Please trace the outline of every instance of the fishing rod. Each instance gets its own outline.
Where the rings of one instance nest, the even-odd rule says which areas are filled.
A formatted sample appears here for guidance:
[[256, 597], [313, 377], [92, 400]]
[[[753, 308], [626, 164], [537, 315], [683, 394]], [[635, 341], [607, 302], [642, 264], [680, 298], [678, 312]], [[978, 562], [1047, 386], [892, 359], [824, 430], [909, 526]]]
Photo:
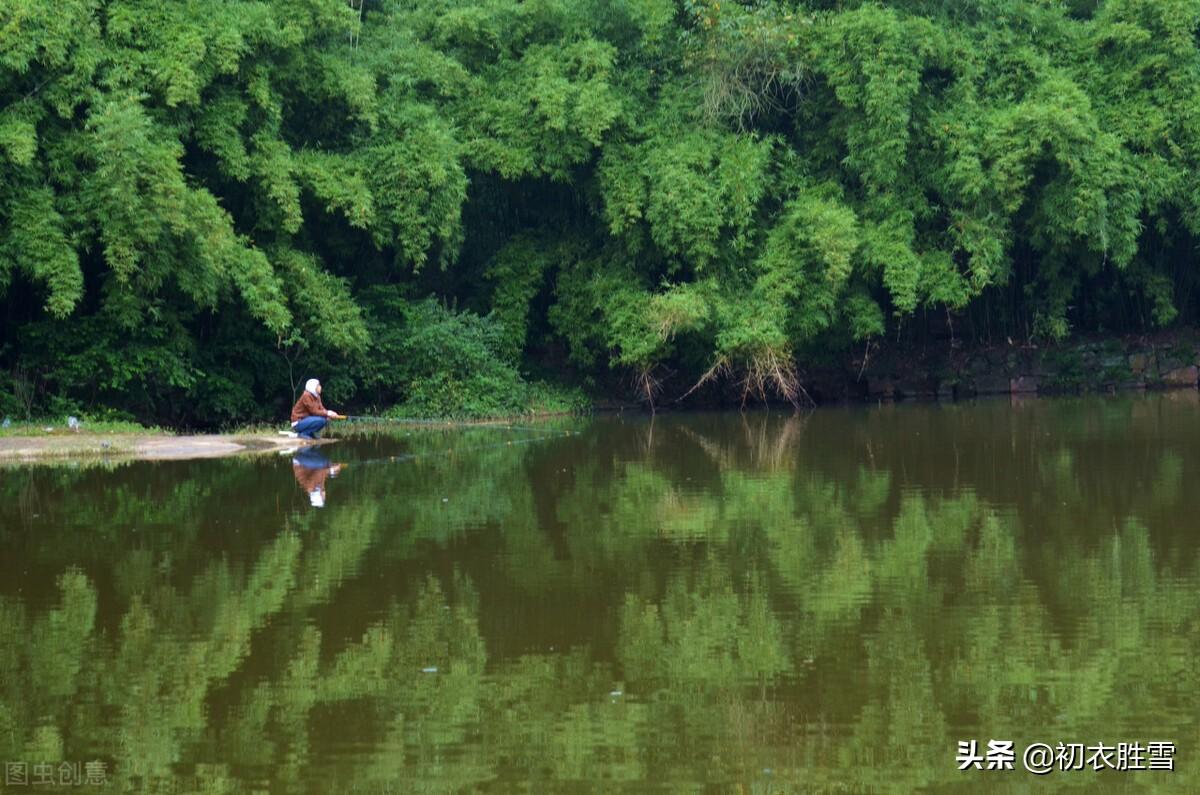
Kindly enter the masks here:
[[403, 418], [369, 415], [343, 415], [344, 419], [351, 421], [381, 423], [379, 424], [390, 423], [410, 424], [425, 425], [451, 425], [456, 424], [454, 421], [433, 419]]
[[[413, 425], [452, 428], [489, 428], [542, 434], [546, 433], [547, 429], [515, 425], [501, 422], [479, 421], [470, 422], [447, 420], [412, 418], [403, 418], [363, 415], [345, 415], [344, 419], [354, 422], [367, 423]], [[567, 436], [574, 432], [567, 431]]]
[[[383, 463], [395, 463], [436, 456], [447, 456], [459, 452], [467, 453], [503, 447], [510, 447], [552, 439], [563, 438], [556, 434], [508, 441], [500, 443], [481, 445], [470, 445], [466, 447], [415, 453], [407, 453], [367, 459], [353, 460], [346, 462], [356, 467], [361, 465]], [[573, 432], [568, 432], [566, 436], [577, 435]]]

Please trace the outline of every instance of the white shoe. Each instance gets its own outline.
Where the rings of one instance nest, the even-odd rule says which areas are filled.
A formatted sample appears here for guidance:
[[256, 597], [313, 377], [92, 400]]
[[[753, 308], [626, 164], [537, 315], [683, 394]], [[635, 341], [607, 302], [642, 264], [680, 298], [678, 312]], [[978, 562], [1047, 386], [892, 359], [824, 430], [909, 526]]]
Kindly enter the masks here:
[[297, 438], [298, 434], [294, 432], [290, 431], [278, 431], [279, 435], [289, 438]]

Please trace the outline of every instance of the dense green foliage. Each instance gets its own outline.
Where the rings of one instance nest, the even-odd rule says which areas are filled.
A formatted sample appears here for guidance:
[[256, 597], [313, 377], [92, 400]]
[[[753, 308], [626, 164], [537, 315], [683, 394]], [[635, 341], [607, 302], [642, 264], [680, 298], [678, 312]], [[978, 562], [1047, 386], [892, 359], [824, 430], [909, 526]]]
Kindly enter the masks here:
[[[1200, 156], [1200, 3], [1195, 0], [1023, 0], [844, 2], [673, 0], [236, 0], [149, 3], [136, 0], [7, 1], [0, 9], [0, 363], [8, 409], [107, 405], [165, 423], [218, 423], [277, 414], [303, 376], [324, 376], [334, 401], [464, 408], [459, 394], [513, 389], [480, 406], [519, 405], [523, 368], [573, 368], [579, 382], [634, 386], [650, 398], [666, 371], [682, 386], [715, 379], [793, 398], [807, 361], [881, 335], [1060, 338], [1076, 330], [1140, 330], [1194, 318], [1200, 195], [1194, 176]], [[456, 322], [486, 337], [496, 362], [478, 373], [436, 359], [442, 333], [424, 303], [430, 296], [462, 314]], [[417, 375], [406, 357], [435, 361]]]

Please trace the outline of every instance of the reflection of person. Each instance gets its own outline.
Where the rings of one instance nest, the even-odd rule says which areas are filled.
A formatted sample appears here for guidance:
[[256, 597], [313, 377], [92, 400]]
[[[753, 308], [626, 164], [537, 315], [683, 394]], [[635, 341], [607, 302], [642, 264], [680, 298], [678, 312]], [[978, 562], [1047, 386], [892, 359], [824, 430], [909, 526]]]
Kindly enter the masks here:
[[325, 484], [328, 477], [336, 477], [342, 466], [338, 464], [331, 464], [329, 460], [314, 448], [305, 448], [297, 453], [292, 459], [293, 473], [298, 484], [308, 495], [312, 506], [317, 508], [324, 507], [326, 494]]
[[291, 424], [293, 432], [300, 438], [309, 439], [315, 439], [324, 428], [330, 419], [337, 419], [342, 417], [337, 412], [325, 408], [320, 397], [322, 388], [318, 379], [313, 378], [306, 382], [305, 389], [291, 411]]

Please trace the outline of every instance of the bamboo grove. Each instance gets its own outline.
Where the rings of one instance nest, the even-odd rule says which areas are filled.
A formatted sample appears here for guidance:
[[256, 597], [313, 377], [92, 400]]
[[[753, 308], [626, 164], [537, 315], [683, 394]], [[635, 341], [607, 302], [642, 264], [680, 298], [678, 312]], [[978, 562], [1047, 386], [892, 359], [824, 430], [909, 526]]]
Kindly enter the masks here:
[[192, 0], [170, 4], [130, 0], [3, 0], [0, 24], [0, 411], [33, 413], [84, 407], [173, 424], [214, 425], [272, 416], [305, 374], [321, 373], [334, 401], [467, 413], [511, 413], [544, 393], [542, 377], [619, 396], [677, 397], [692, 385], [736, 386], [760, 397], [796, 399], [808, 363], [845, 354], [872, 339], [1061, 339], [1075, 333], [1143, 331], [1196, 319], [1194, 248], [1200, 222], [1196, 161], [1200, 154], [1200, 3], [1193, 0], [909, 0], [891, 3], [658, 0]]

